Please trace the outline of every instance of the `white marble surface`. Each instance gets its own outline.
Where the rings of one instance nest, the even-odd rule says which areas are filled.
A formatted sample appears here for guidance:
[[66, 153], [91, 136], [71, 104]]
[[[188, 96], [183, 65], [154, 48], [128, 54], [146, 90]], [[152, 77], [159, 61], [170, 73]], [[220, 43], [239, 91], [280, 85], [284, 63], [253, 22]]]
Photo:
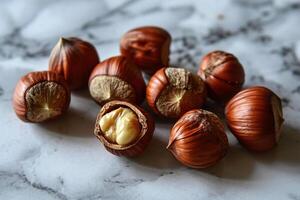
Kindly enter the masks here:
[[[299, 30], [300, 20], [300, 4], [298, 0], [223, 0], [217, 1], [205, 0], [164, 1], [160, 0], [130, 1], [64, 0], [60, 1], [44, 0], [1, 0], [0, 5], [0, 200], [7, 200], [76, 200], [121, 199], [245, 199], [300, 200], [300, 35]], [[26, 124], [16, 118], [11, 105], [12, 92], [19, 77], [29, 71], [46, 69], [50, 50], [60, 36], [77, 36], [88, 40], [95, 44], [102, 60], [110, 56], [118, 54], [118, 40], [124, 31], [141, 25], [159, 25], [169, 30], [173, 37], [171, 61], [174, 65], [186, 67], [195, 71], [200, 58], [210, 50], [221, 49], [229, 51], [238, 56], [246, 71], [246, 85], [263, 85], [271, 88], [283, 99], [285, 122], [280, 143], [275, 149], [263, 154], [252, 154], [243, 149], [229, 132], [230, 150], [225, 159], [215, 166], [205, 170], [193, 170], [180, 165], [165, 148], [172, 122], [157, 120], [155, 135], [149, 147], [143, 156], [135, 159], [119, 158], [108, 153], [93, 135], [94, 120], [99, 108], [88, 96], [87, 92], [83, 91], [72, 95], [71, 107], [68, 113], [59, 120], [43, 124]], [[216, 112], [221, 113], [221, 108], [215, 108]]]

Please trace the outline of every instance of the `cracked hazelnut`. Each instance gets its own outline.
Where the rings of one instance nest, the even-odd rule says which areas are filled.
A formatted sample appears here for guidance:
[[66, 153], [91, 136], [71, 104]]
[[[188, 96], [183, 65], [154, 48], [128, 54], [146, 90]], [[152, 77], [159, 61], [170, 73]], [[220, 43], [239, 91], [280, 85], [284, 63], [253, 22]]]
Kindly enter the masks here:
[[200, 64], [200, 69], [199, 67], [198, 73], [206, 83], [209, 97], [213, 99], [221, 102], [225, 102], [229, 100], [235, 94], [241, 89], [244, 82], [245, 76], [244, 71], [242, 66], [238, 60], [235, 56], [229, 53], [221, 51], [214, 51], [209, 53], [205, 56]]
[[282, 125], [284, 121], [283, 116], [282, 108], [280, 99], [277, 95], [267, 88], [258, 86], [243, 90], [238, 93], [230, 100], [226, 106], [225, 112], [227, 121], [229, 128], [242, 145], [248, 149], [254, 151], [265, 151], [270, 149], [275, 146], [279, 139]]
[[165, 30], [159, 27], [149, 26], [144, 26], [146, 27], [141, 27], [131, 30], [124, 34], [121, 40], [120, 45], [120, 50], [123, 55], [132, 59], [137, 66], [143, 71], [150, 75], [154, 74], [160, 68], [168, 66], [169, 60], [169, 53], [170, 49], [171, 37], [169, 33]]
[[138, 137], [140, 133], [141, 128], [139, 123], [138, 118], [134, 112], [131, 109], [127, 108], [120, 107], [103, 115], [99, 122], [100, 128], [106, 139], [113, 143], [120, 144], [118, 145], [124, 146], [129, 144], [135, 141]]
[[66, 82], [63, 77], [58, 74], [53, 72], [44, 71], [42, 72], [32, 72], [22, 77], [17, 84], [13, 96], [13, 107], [15, 112], [20, 119], [26, 122], [42, 122], [51, 119], [55, 118], [63, 114], [68, 109], [70, 101], [70, 93]]
[[89, 76], [93, 69], [99, 62], [99, 58], [96, 50], [94, 46], [90, 43], [82, 40], [78, 38], [70, 37], [72, 38], [60, 38], [59, 42], [56, 45], [53, 49], [50, 56], [49, 65], [49, 71], [53, 71], [58, 73], [64, 77], [68, 84], [71, 89], [80, 89], [88, 86], [88, 82]]
[[188, 111], [196, 108], [200, 108], [204, 103], [206, 98], [206, 91], [204, 83], [200, 77], [182, 68], [162, 68], [155, 73], [151, 78], [148, 84], [146, 91], [146, 98], [149, 105], [153, 110], [153, 111], [162, 116], [169, 118], [179, 118], [183, 114]]
[[195, 109], [188, 112], [183, 115], [176, 123], [171, 130], [169, 141], [167, 148], [175, 157], [179, 161], [183, 164], [189, 167], [194, 168], [205, 168], [214, 165], [226, 155], [229, 146], [227, 137], [224, 130], [224, 126], [218, 116], [211, 112], [204, 110], [199, 109]]
[[122, 101], [110, 101], [103, 106], [100, 111], [97, 117], [95, 128], [94, 132], [97, 137], [103, 144], [107, 150], [113, 154], [120, 156], [136, 156], [141, 154], [145, 150], [151, 139], [153, 135], [154, 129], [154, 122], [151, 116], [147, 113], [141, 108], [128, 102]]
[[145, 94], [145, 90], [146, 86], [144, 80], [140, 71], [135, 64], [125, 57], [121, 56], [115, 56], [117, 57], [112, 57], [98, 64], [93, 71], [90, 76], [89, 83], [89, 90], [92, 97], [96, 102], [102, 105], [109, 101], [114, 100], [119, 100], [126, 101], [139, 104], [144, 100]]

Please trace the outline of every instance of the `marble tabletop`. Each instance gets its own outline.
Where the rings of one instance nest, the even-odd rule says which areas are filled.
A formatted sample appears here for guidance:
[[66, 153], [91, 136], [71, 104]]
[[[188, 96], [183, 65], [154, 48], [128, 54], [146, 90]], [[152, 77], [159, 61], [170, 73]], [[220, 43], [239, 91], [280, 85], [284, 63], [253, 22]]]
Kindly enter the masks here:
[[[0, 5], [0, 200], [72, 200], [133, 199], [221, 199], [244, 200], [262, 199], [283, 200], [300, 200], [300, 37], [300, 0], [222, 0], [218, 1], [204, 0], [179, 0], [173, 1], [151, 0], [90, 1], [68, 0], [55, 1], [49, 0], [1, 0]], [[234, 53], [245, 67], [246, 75], [245, 86], [260, 85], [269, 87], [282, 98], [285, 122], [281, 139], [277, 147], [268, 152], [260, 154], [251, 153], [242, 148], [228, 130], [230, 149], [226, 157], [215, 166], [204, 170], [196, 170], [185, 167], [178, 163], [165, 148], [168, 140], [169, 130], [174, 122], [157, 119], [154, 137], [146, 151], [141, 157], [130, 159], [117, 157], [107, 152], [93, 135], [93, 126], [99, 107], [90, 99], [87, 91], [74, 92], [69, 112], [58, 120], [40, 124], [30, 124], [19, 121], [12, 110], [12, 93], [17, 80], [27, 72], [46, 69], [50, 51], [60, 36], [77, 36], [92, 42], [96, 47], [102, 60], [119, 53], [118, 43], [121, 35], [129, 29], [143, 25], [155, 25], [163, 27], [169, 31], [173, 37], [171, 57], [171, 64], [196, 71], [199, 61], [204, 54], [212, 50], [219, 49]], [[222, 115], [222, 109], [213, 105], [206, 106]]]

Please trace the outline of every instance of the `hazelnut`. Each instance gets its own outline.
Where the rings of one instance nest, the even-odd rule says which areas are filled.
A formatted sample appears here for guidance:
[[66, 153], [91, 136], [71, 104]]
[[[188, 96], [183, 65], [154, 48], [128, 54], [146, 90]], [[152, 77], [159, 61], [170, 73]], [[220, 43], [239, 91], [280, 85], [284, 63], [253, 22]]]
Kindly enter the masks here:
[[89, 83], [89, 90], [92, 97], [96, 102], [102, 105], [109, 101], [114, 100], [119, 100], [126, 101], [139, 104], [144, 100], [145, 94], [145, 90], [146, 86], [142, 75], [140, 71], [133, 62], [123, 56], [115, 56], [117, 57], [112, 57], [98, 64], [94, 69], [90, 76]]
[[206, 93], [205, 85], [200, 77], [182, 68], [162, 68], [155, 73], [151, 78], [148, 84], [146, 91], [146, 98], [149, 105], [153, 110], [153, 111], [162, 116], [169, 118], [179, 118], [181, 115], [190, 110], [201, 107], [205, 103]]
[[284, 121], [283, 116], [281, 101], [279, 97], [274, 93], [270, 90], [264, 87], [256, 86], [243, 90], [238, 93], [230, 100], [226, 106], [225, 112], [227, 121], [229, 128], [235, 136], [243, 146], [250, 150], [257, 151], [265, 151], [271, 149], [278, 142], [282, 125]]
[[100, 128], [106, 139], [111, 142], [114, 143], [124, 146], [128, 145], [133, 142], [137, 139], [141, 131], [140, 124], [136, 115], [131, 109], [127, 108], [120, 107], [103, 115], [99, 122]]
[[96, 50], [94, 46], [88, 42], [82, 40], [78, 38], [70, 37], [72, 38], [60, 38], [59, 42], [56, 45], [53, 49], [50, 56], [49, 65], [49, 70], [56, 72], [63, 76], [69, 85], [70, 89], [79, 89], [85, 87], [87, 87], [88, 83], [89, 76], [93, 69], [99, 62], [99, 58]]
[[21, 78], [17, 84], [13, 96], [13, 107], [15, 112], [20, 119], [26, 122], [41, 122], [58, 117], [62, 114], [68, 109], [70, 101], [70, 93], [66, 82], [63, 77], [56, 73], [45, 71], [40, 72], [33, 72], [29, 73]]
[[122, 101], [110, 101], [102, 107], [97, 117], [95, 128], [94, 132], [97, 137], [103, 144], [107, 150], [113, 154], [120, 156], [136, 156], [141, 154], [145, 150], [153, 135], [154, 129], [154, 122], [151, 116], [147, 113], [141, 108], [128, 102]]
[[129, 31], [122, 36], [120, 43], [120, 48], [121, 54], [132, 59], [139, 68], [143, 71], [150, 75], [154, 74], [160, 68], [168, 66], [169, 60], [169, 51], [171, 41], [171, 37], [169, 33], [165, 30], [161, 28], [152, 26], [147, 26], [143, 27], [140, 27]]
[[241, 89], [244, 82], [245, 76], [244, 71], [242, 66], [238, 60], [235, 56], [229, 53], [221, 51], [214, 51], [209, 53], [205, 56], [200, 64], [200, 69], [199, 67], [198, 73], [206, 83], [208, 91], [208, 95], [213, 99], [221, 102], [225, 102], [229, 100], [235, 94]]
[[224, 130], [224, 126], [218, 116], [211, 112], [204, 110], [199, 109], [195, 109], [188, 112], [183, 115], [176, 123], [171, 130], [169, 141], [167, 148], [175, 157], [179, 161], [183, 164], [189, 167], [194, 168], [205, 168], [213, 165], [223, 158], [226, 154], [228, 149], [228, 140]]

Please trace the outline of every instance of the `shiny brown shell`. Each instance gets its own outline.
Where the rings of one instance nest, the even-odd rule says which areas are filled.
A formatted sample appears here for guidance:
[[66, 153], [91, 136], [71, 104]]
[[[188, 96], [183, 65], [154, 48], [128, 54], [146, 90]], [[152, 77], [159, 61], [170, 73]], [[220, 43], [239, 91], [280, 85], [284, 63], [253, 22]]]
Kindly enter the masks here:
[[213, 99], [222, 102], [226, 102], [233, 96], [240, 91], [243, 85], [245, 79], [245, 75], [243, 67], [240, 63], [238, 59], [232, 54], [222, 51], [213, 51], [204, 56], [201, 63], [199, 68], [198, 73], [202, 78], [205, 82], [207, 86], [209, 96]]
[[21, 78], [18, 82], [15, 88], [13, 96], [13, 107], [16, 114], [20, 119], [26, 122], [31, 122], [27, 117], [27, 112], [28, 110], [25, 97], [28, 90], [34, 86], [40, 83], [45, 82], [54, 82], [62, 86], [65, 90], [67, 95], [66, 96], [67, 98], [66, 103], [62, 109], [63, 113], [64, 112], [68, 109], [70, 102], [70, 93], [68, 85], [64, 78], [58, 74], [54, 72], [46, 71], [42, 71], [40, 72], [33, 72], [29, 73], [22, 77]]
[[88, 86], [88, 82], [89, 76], [95, 66], [99, 63], [99, 59], [96, 48], [92, 44], [88, 42], [74, 37], [69, 38], [61, 38], [52, 51], [50, 56], [49, 65], [49, 70], [56, 72], [63, 76], [69, 85], [70, 89], [80, 89]]
[[[130, 157], [135, 156], [142, 154], [148, 145], [152, 138], [155, 127], [154, 121], [152, 117], [140, 107], [124, 101], [110, 101], [103, 106], [100, 111], [97, 117], [95, 127], [94, 133], [96, 136], [105, 147], [108, 151], [115, 155], [120, 156]], [[127, 146], [123, 146], [116, 144], [112, 143], [106, 139], [101, 130], [99, 123], [100, 119], [107, 113], [115, 109], [120, 108], [118, 107], [123, 107], [131, 109], [137, 116], [141, 126], [141, 130], [140, 137], [133, 143]]]
[[280, 130], [284, 121], [283, 116], [281, 102], [280, 98], [277, 95], [267, 88], [259, 86], [255, 86], [241, 91], [234, 96], [228, 103], [225, 110], [226, 118], [228, 126], [231, 131], [243, 146], [250, 150], [255, 151], [265, 151], [270, 149], [274, 147], [278, 141], [280, 134]]
[[206, 110], [196, 109], [197, 110], [192, 110], [184, 114], [176, 123], [171, 130], [169, 139], [169, 143], [167, 149], [171, 151], [175, 158], [183, 164], [189, 167], [194, 168], [205, 168], [211, 166], [215, 164], [225, 156], [228, 150], [228, 140], [224, 130], [224, 127], [220, 119], [214, 114]]
[[163, 67], [168, 66], [169, 60], [169, 53], [170, 49], [171, 37], [169, 33], [165, 30], [159, 27], [151, 26], [146, 26], [144, 27], [140, 27], [129, 31], [122, 36], [120, 43], [120, 48], [121, 54], [132, 59], [135, 63], [141, 70], [146, 72], [146, 73], [151, 75], [157, 71], [158, 69]]
[[[196, 94], [189, 98], [185, 101], [181, 102], [180, 107], [181, 105], [181, 111], [179, 115], [164, 115], [166, 114], [160, 112], [158, 109], [156, 104], [158, 99], [162, 93], [167, 87], [171, 87], [169, 78], [171, 78], [166, 75], [166, 70], [169, 68], [161, 68], [153, 75], [149, 81], [149, 82], [146, 89], [146, 99], [149, 106], [155, 113], [163, 117], [172, 118], [178, 118], [186, 112], [193, 109], [200, 108], [204, 103], [206, 99], [206, 89], [203, 81], [203, 92], [200, 94]], [[179, 69], [181, 68], [176, 68]]]
[[[102, 75], [116, 77], [127, 83], [133, 87], [135, 94], [135, 101], [131, 103], [135, 103], [140, 104], [144, 101], [145, 95], [146, 85], [141, 72], [133, 62], [129, 59], [123, 56], [116, 56], [107, 59], [97, 65], [92, 72], [89, 79], [89, 85], [93, 79], [98, 76], [104, 76]], [[124, 100], [122, 99], [110, 99], [113, 100]], [[102, 105], [104, 104], [100, 102], [96, 102]]]

